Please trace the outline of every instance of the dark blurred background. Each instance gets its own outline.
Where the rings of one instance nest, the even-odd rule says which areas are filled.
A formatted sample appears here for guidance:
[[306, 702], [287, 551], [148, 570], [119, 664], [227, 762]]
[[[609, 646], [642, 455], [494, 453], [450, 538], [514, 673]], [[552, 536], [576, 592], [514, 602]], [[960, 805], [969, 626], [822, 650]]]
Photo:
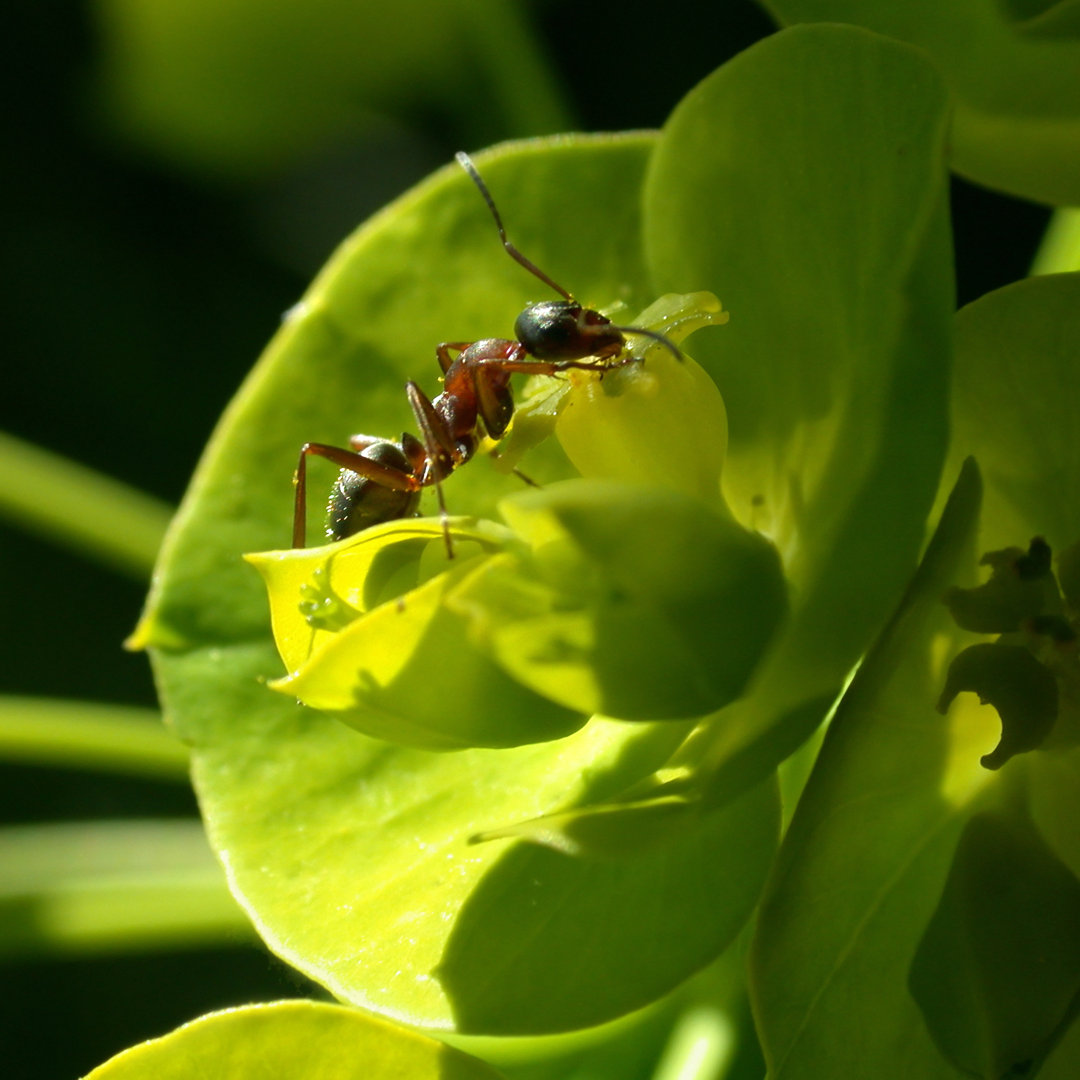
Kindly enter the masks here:
[[[398, 0], [393, 6], [344, 0], [41, 0], [8, 9], [0, 78], [6, 80], [4, 197], [0, 201], [4, 303], [0, 429], [60, 452], [172, 503], [179, 499], [215, 420], [279, 323], [333, 247], [365, 217], [463, 149], [558, 130], [598, 131], [658, 127], [678, 100], [711, 70], [771, 30], [770, 22], [750, 0], [669, 0], [648, 24], [614, 3]], [[76, 1077], [124, 1047], [222, 1005], [309, 993], [305, 983], [254, 945], [162, 955], [4, 963], [0, 986], [0, 1029], [10, 1077]], [[138, 617], [145, 586], [0, 521], [0, 638], [4, 660], [0, 692], [152, 705], [155, 698], [145, 658], [119, 648]], [[192, 814], [195, 802], [186, 787], [0, 763], [4, 823]], [[960, 302], [1024, 275], [1047, 218], [1046, 210], [957, 182], [953, 188]]]

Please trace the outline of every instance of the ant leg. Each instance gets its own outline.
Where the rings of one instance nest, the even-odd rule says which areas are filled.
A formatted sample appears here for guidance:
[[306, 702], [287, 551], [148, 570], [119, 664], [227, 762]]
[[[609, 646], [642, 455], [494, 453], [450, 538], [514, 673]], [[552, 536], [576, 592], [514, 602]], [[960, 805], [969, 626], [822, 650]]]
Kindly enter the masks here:
[[[536, 488], [542, 488], [541, 484], [535, 481], [516, 467], [513, 467], [509, 470], [522, 481], [529, 486]], [[498, 460], [500, 456], [498, 449], [491, 449], [488, 453], [489, 457], [494, 460]]]
[[420, 485], [416, 477], [389, 467], [353, 451], [324, 444], [306, 443], [301, 449], [294, 479], [295, 490], [294, 503], [293, 547], [303, 549], [306, 545], [306, 466], [308, 454], [325, 458], [342, 468], [356, 473], [386, 488], [403, 491], [416, 491]]
[[517, 468], [515, 466], [512, 471], [515, 475], [527, 485], [536, 488], [540, 488], [542, 485], [532, 479]]
[[514, 363], [529, 363], [524, 346], [520, 342], [498, 339], [478, 343], [480, 347], [464, 364], [468, 369], [468, 380], [477, 411], [487, 435], [496, 441], [502, 437], [510, 423], [514, 409], [513, 395], [509, 382], [509, 372], [520, 369], [514, 367]]
[[441, 369], [444, 375], [448, 372], [456, 358], [450, 356], [451, 350], [460, 354], [473, 343], [465, 342], [445, 342], [436, 346], [436, 355]]
[[448, 558], [453, 558], [453, 548], [448, 521], [449, 517], [441, 484], [442, 477], [449, 474], [456, 466], [455, 454], [456, 448], [443, 420], [436, 411], [431, 401], [415, 382], [409, 381], [406, 386], [406, 394], [420, 430], [428, 464], [427, 472], [420, 482], [430, 482], [435, 488]]
[[572, 360], [552, 362], [553, 373], [558, 373], [574, 369], [598, 372], [602, 374], [608, 371], [617, 369], [632, 363], [637, 362], [641, 359], [628, 352], [624, 355], [615, 357], [576, 361]]
[[523, 350], [519, 353], [507, 358], [484, 358], [477, 361], [478, 367], [493, 366], [502, 371], [534, 375], [555, 375], [572, 369], [603, 372], [614, 369], [633, 362], [638, 359], [630, 355], [616, 360], [597, 358], [582, 360], [547, 361], [526, 357]]

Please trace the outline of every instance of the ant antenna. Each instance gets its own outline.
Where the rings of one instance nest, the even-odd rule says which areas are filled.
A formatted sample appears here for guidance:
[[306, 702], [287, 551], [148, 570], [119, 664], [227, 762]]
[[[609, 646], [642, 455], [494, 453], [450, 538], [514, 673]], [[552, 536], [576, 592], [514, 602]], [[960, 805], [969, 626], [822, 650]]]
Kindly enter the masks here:
[[[487, 186], [467, 153], [460, 151], [456, 153], [456, 160], [467, 173], [478, 188], [493, 215], [501, 240], [508, 254], [523, 267], [547, 284], [569, 302], [576, 303], [572, 294], [559, 285], [524, 255], [509, 241], [499, 212]], [[644, 328], [612, 326], [612, 329], [628, 334], [634, 334], [648, 337], [665, 346], [678, 361], [682, 362], [684, 358], [677, 346], [661, 333]]]
[[631, 334], [645, 336], [650, 338], [666, 347], [678, 361], [682, 362], [684, 357], [679, 348], [666, 336], [660, 332], [644, 328], [629, 326], [613, 326], [612, 328], [626, 334]]
[[500, 215], [492, 196], [470, 157], [464, 152], [459, 152], [455, 155], [457, 161], [478, 187], [494, 218], [504, 247], [509, 255], [522, 266], [552, 288], [569, 302], [574, 300], [572, 295], [541, 270], [509, 241]]

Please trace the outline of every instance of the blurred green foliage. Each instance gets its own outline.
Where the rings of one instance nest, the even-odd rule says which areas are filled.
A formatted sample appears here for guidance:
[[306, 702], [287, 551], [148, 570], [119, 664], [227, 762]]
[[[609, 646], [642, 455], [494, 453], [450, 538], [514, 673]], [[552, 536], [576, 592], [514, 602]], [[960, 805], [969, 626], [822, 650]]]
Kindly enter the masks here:
[[[653, 139], [630, 137], [621, 170], [575, 169], [573, 153], [508, 151], [503, 176], [520, 245], [585, 298], [646, 303], [660, 290], [714, 288], [736, 316], [701, 357], [725, 394], [732, 439], [723, 492], [743, 521], [773, 537], [796, 591], [792, 622], [747, 695], [678, 748], [688, 724], [589, 724], [553, 771], [544, 750], [470, 751], [467, 781], [451, 757], [417, 756], [299, 712], [237, 674], [271, 674], [257, 582], [219, 591], [215, 564], [287, 536], [288, 473], [300, 439], [406, 426], [402, 379], [433, 385], [435, 341], [501, 332], [533, 287], [513, 277], [466, 182], [422, 231], [430, 249], [395, 268], [356, 260], [342, 277], [365, 300], [344, 305], [361, 345], [284, 359], [287, 390], [239, 434], [185, 514], [203, 551], [170, 580], [177, 626], [208, 647], [161, 669], [172, 711], [192, 743], [214, 843], [229, 852], [234, 884], [274, 948], [343, 996], [409, 1019], [438, 996], [393, 984], [403, 956], [420, 979], [435, 971], [463, 1030], [550, 1030], [615, 1015], [677, 984], [729, 942], [757, 897], [776, 839], [775, 765], [802, 743], [896, 601], [921, 539], [943, 446], [941, 329], [952, 307], [940, 176], [883, 213], [881, 197], [934, 140], [934, 77], [917, 64], [892, 89], [913, 127], [896, 146], [870, 124], [849, 156], [852, 116], [888, 82], [889, 62], [817, 62], [794, 46], [789, 59], [748, 79], [757, 52], [716, 73], [677, 110], [641, 185]], [[671, 4], [647, 29], [611, 5], [444, 3], [201, 4], [105, 0], [88, 11], [58, 2], [18, 11], [11, 35], [10, 197], [4, 201], [10, 337], [0, 426], [19, 438], [0, 443], [0, 572], [7, 679], [0, 714], [7, 829], [0, 837], [0, 900], [10, 1052], [28, 1078], [82, 1073], [120, 1049], [218, 1006], [313, 992], [256, 948], [193, 824], [181, 752], [143, 707], [154, 699], [142, 661], [117, 647], [134, 626], [142, 590], [97, 563], [146, 574], [167, 503], [176, 502], [215, 417], [313, 270], [353, 225], [464, 147], [561, 130], [658, 126], [696, 82], [771, 27], [750, 4]], [[941, 692], [942, 648], [971, 642], [938, 606], [939, 587], [972, 575], [969, 555], [1047, 534], [1056, 555], [1076, 539], [1069, 363], [1075, 341], [1076, 281], [1058, 277], [995, 293], [960, 313], [951, 449], [937, 501], [963, 475], [923, 566], [838, 709], [767, 886], [751, 960], [757, 1025], [749, 1019], [742, 943], [651, 1011], [589, 1034], [469, 1048], [515, 1075], [650, 1076], [761, 1076], [760, 1040], [774, 1076], [995, 1074], [1017, 1066], [1069, 1077], [1077, 1049], [1068, 963], [1032, 982], [1031, 953], [1073, 943], [1076, 855], [1072, 727], [988, 780], [971, 762], [995, 746], [994, 726], [963, 695], [946, 720], [918, 703]], [[769, 4], [790, 22], [851, 19], [927, 49], [954, 100], [953, 167], [982, 183], [1044, 201], [1072, 201], [1077, 186], [1074, 5], [940, 5], [899, 21], [894, 5]], [[954, 184], [953, 227], [962, 302], [1023, 277], [1046, 211]], [[484, 1068], [339, 1009], [292, 1003], [280, 1015], [321, 1043], [355, 1039], [375, 1061], [416, 1054], [411, 1074], [485, 1075]], [[203, 1022], [102, 1069], [104, 1075], [160, 1075], [192, 1053], [246, 1052], [245, 1034], [274, 1016], [253, 1012]], [[331, 916], [299, 940], [314, 894], [330, 907], [368, 874], [389, 871], [402, 901], [370, 907], [379, 930], [359, 970]], [[448, 889], [407, 846], [438, 823], [432, 853], [488, 830], [470, 872]], [[498, 479], [479, 462], [454, 482], [454, 510], [490, 512]], [[1030, 918], [1049, 888], [1055, 913], [1031, 948], [999, 949], [1002, 924]], [[404, 814], [375, 850], [354, 847], [360, 777], [374, 834], [389, 804]], [[507, 959], [525, 923], [513, 900], [531, 880], [543, 889], [529, 949]], [[1076, 267], [1065, 217], [1043, 266]], [[814, 108], [818, 71], [859, 90]], [[783, 790], [797, 793], [817, 741], [784, 765]], [[30, 446], [31, 441], [153, 494], [154, 501]], [[410, 943], [395, 920], [412, 905], [432, 923]], [[1040, 638], [1031, 647], [1071, 695], [1070, 676]], [[977, 542], [978, 483], [961, 458], [974, 451], [987, 477]], [[566, 998], [564, 966], [578, 963], [593, 982]], [[743, 92], [750, 106], [704, 122], [708, 101], [735, 102]], [[324, 828], [317, 857], [303, 847], [311, 807]], [[486, 854], [511, 835], [530, 839], [503, 863]], [[957, 928], [972, 928], [969, 970], [953, 947]], [[695, 819], [703, 790], [724, 810]], [[199, 716], [209, 689], [222, 724]], [[634, 868], [639, 837], [660, 846]], [[1007, 893], [1017, 874], [1032, 883], [1030, 896]], [[595, 864], [571, 851], [620, 852]]]

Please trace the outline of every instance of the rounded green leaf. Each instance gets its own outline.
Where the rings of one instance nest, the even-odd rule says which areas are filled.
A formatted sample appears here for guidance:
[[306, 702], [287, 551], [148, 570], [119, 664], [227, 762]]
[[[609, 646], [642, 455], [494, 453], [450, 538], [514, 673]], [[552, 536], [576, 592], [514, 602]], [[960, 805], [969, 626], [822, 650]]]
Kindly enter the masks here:
[[719, 813], [706, 815], [659, 846], [646, 836], [636, 851], [626, 842], [619, 860], [577, 858], [513, 840], [470, 841], [530, 818], [601, 801], [634, 785], [668, 757], [685, 733], [682, 724], [625, 724], [598, 719], [560, 742], [511, 749], [429, 753], [367, 739], [325, 715], [294, 705], [283, 713], [276, 698], [252, 677], [262, 661], [261, 650], [250, 650], [248, 676], [200, 651], [169, 664], [165, 693], [182, 703], [186, 687], [217, 681], [222, 707], [230, 712], [230, 740], [195, 749], [195, 773], [213, 846], [223, 854], [231, 884], [272, 950], [344, 999], [421, 1027], [508, 1034], [564, 1030], [600, 1022], [645, 1005], [715, 957], [733, 938], [751, 911], [772, 857], [779, 823], [778, 792], [769, 781]]
[[85, 1080], [199, 1080], [210, 1077], [226, 1077], [230, 1080], [265, 1080], [270, 1077], [302, 1077], [306, 1080], [458, 1080], [496, 1080], [501, 1075], [483, 1062], [426, 1037], [344, 1007], [308, 1001], [283, 1001], [210, 1013], [165, 1035], [128, 1049], [92, 1071]]
[[[674, 969], [699, 969], [703, 951], [714, 957], [730, 944], [756, 902], [780, 826], [776, 784], [771, 779], [721, 811], [700, 815], [693, 828], [665, 828], [663, 844], [647, 835], [645, 848], [635, 853], [623, 833], [616, 858], [577, 858], [535, 844], [513, 847], [474, 892], [447, 944], [436, 974], [456, 1004], [458, 1024], [465, 1030], [498, 1030], [498, 1019], [512, 1013], [521, 1019], [511, 1031], [538, 1032], [592, 1024], [641, 1006], [654, 998], [646, 989], [668, 981]], [[507, 903], [507, 898], [527, 888], [530, 902], [521, 908]], [[543, 1002], [543, 1015], [535, 1014], [536, 1003]], [[611, 834], [599, 842], [611, 845]]]
[[707, 753], [717, 769], [717, 789], [731, 790], [771, 769], [812, 731], [901, 591], [919, 553], [945, 450], [952, 297], [944, 158], [947, 98], [940, 78], [922, 55], [908, 47], [850, 27], [813, 26], [784, 31], [740, 54], [690, 92], [665, 125], [646, 183], [646, 240], [657, 285], [672, 290], [707, 287], [733, 312], [729, 326], [694, 339], [694, 355], [714, 377], [727, 407], [729, 442], [722, 486], [735, 517], [774, 541], [794, 590], [790, 625], [764, 663], [754, 689], [717, 722]]
[[925, 48], [939, 67], [955, 100], [950, 152], [954, 169], [980, 183], [1032, 199], [1070, 207], [1080, 202], [1080, 41], [1077, 36], [1077, 5], [1066, 3], [1031, 4], [1017, 0], [953, 0], [945, 4], [919, 0], [763, 0], [782, 22], [850, 22]]
[[[1043, 536], [1055, 553], [1063, 590], [1066, 614], [1075, 619], [1075, 546], [1080, 537], [1080, 463], [1075, 436], [1075, 418], [1080, 408], [1080, 373], [1075, 362], [1080, 346], [1080, 274], [1071, 273], [1030, 279], [998, 290], [965, 307], [957, 315], [955, 386], [953, 398], [955, 454], [975, 452], [983, 465], [988, 486], [979, 542], [982, 549], [1027, 544], [1032, 536]], [[1061, 679], [1058, 722], [1040, 751], [1005, 765], [1003, 780], [1012, 768], [1017, 797], [1030, 807], [1031, 817], [1052, 851], [1075, 875], [1080, 875], [1080, 846], [1075, 825], [1080, 816], [1080, 753], [1076, 749], [1076, 668], [1074, 651], [1054, 648], [1046, 656]], [[1062, 1039], [1040, 1074], [1064, 1078], [1077, 1073], [1078, 1049], [1075, 1037]]]
[[954, 455], [975, 454], [986, 477], [987, 495], [981, 543], [987, 549], [1027, 544], [1033, 535], [1043, 536], [1055, 552], [1061, 552], [1080, 540], [1080, 450], [1074, 433], [1080, 402], [1080, 366], [1075, 362], [1080, 348], [1080, 272], [1027, 279], [993, 292], [964, 307], [956, 316], [955, 388], [952, 401]]
[[629, 720], [693, 717], [721, 708], [740, 695], [786, 612], [786, 591], [776, 552], [768, 542], [697, 499], [677, 491], [599, 480], [580, 480], [518, 495], [503, 502], [501, 511], [519, 534], [535, 542], [531, 553], [481, 569], [454, 600], [472, 615], [474, 631], [504, 668], [527, 685], [569, 707]]
[[[728, 945], [751, 911], [775, 844], [778, 812], [776, 785], [766, 782], [729, 810], [703, 818], [673, 841], [614, 861], [576, 858], [510, 839], [470, 845], [471, 836], [612, 798], [655, 771], [684, 737], [685, 725], [594, 722], [561, 741], [509, 749], [432, 753], [378, 741], [266, 688], [283, 670], [271, 640], [264, 589], [241, 553], [279, 548], [290, 536], [292, 476], [302, 442], [341, 443], [356, 429], [390, 436], [413, 426], [403, 388], [408, 378], [436, 387], [435, 344], [510, 333], [515, 317], [543, 288], [503, 252], [486, 206], [464, 173], [447, 168], [378, 216], [346, 242], [287, 321], [231, 407], [209, 447], [164, 550], [139, 640], [150, 645], [167, 717], [192, 750], [194, 779], [213, 845], [226, 864], [232, 887], [273, 949], [341, 997], [421, 1026], [487, 1032], [551, 1031], [599, 1022], [657, 999]], [[516, 245], [584, 301], [602, 307], [620, 298], [635, 312], [652, 299], [640, 249], [640, 187], [653, 137], [634, 135], [511, 146], [477, 159]], [[486, 517], [521, 483], [481, 454], [443, 485], [450, 511]], [[448, 624], [407, 687], [436, 709], [454, 678], [437, 672], [469, 651], [464, 635]], [[524, 457], [523, 471], [544, 484], [573, 473], [554, 439]], [[313, 462], [308, 481], [315, 492], [334, 477], [328, 463]]]

